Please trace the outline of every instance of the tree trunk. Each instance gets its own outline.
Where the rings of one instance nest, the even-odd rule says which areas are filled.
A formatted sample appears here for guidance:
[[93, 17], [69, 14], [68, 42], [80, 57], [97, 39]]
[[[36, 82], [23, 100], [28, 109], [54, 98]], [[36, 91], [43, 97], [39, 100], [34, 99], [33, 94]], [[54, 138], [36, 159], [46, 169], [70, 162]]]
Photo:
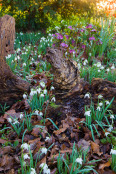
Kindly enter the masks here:
[[[24, 81], [15, 75], [14, 75], [10, 69], [10, 68], [7, 64], [5, 60], [5, 56], [14, 52], [14, 48], [15, 30], [15, 19], [12, 17], [8, 15], [3, 16], [5, 17], [0, 18], [0, 55], [0, 105], [4, 106], [6, 102], [7, 107], [8, 106], [12, 106], [13, 103], [22, 98], [24, 92], [28, 92], [30, 84], [25, 81]], [[1, 106], [0, 108], [0, 113], [1, 111]]]

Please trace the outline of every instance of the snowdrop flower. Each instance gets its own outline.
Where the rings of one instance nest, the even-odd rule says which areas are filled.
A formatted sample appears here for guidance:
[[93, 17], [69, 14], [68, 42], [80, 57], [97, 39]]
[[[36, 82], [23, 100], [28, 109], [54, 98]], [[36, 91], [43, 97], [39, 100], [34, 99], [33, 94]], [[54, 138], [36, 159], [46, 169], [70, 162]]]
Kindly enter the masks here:
[[50, 174], [50, 169], [46, 168], [43, 170], [43, 173], [46, 174]]
[[100, 69], [103, 70], [104, 68], [104, 66], [101, 66]]
[[51, 86], [50, 90], [54, 90], [55, 89], [54, 86]]
[[110, 115], [110, 119], [114, 119], [114, 115]]
[[46, 154], [47, 152], [47, 148], [43, 147], [42, 149], [41, 147], [41, 152], [42, 154]]
[[45, 163], [41, 163], [39, 167], [42, 168], [48, 168], [47, 164]]
[[112, 149], [111, 150], [110, 154], [112, 154], [116, 155], [116, 150]]
[[99, 62], [95, 65], [98, 67], [101, 67], [101, 62]]
[[90, 94], [88, 93], [86, 93], [84, 97], [85, 98], [90, 98]]
[[8, 122], [10, 122], [11, 124], [12, 120], [11, 118], [7, 118]]
[[19, 121], [15, 119], [14, 120], [13, 124], [19, 124]]
[[79, 62], [77, 65], [80, 70], [81, 66]]
[[111, 103], [107, 100], [105, 101], [106, 105], [109, 105]]
[[42, 55], [38, 55], [38, 58], [42, 57], [40, 56]]
[[20, 48], [19, 48], [15, 51], [19, 52], [20, 50]]
[[39, 111], [37, 110], [36, 109], [34, 113], [38, 115]]
[[111, 124], [107, 130], [107, 131], [111, 132], [113, 130], [113, 126]]
[[17, 56], [17, 59], [20, 60], [20, 58], [21, 57]]
[[38, 115], [43, 116], [43, 113], [41, 112], [38, 113], [40, 114]]
[[104, 96], [100, 95], [99, 94], [98, 99], [102, 99], [103, 97]]
[[31, 60], [32, 61], [34, 61], [33, 57]]
[[97, 105], [102, 106], [104, 104], [101, 102]]
[[91, 53], [89, 53], [89, 56], [91, 56]]
[[102, 71], [100, 70], [99, 68], [98, 72]]
[[88, 63], [87, 58], [83, 63], [83, 65], [86, 65]]
[[36, 172], [34, 168], [31, 168], [31, 170], [30, 174], [36, 174]]
[[105, 132], [105, 136], [107, 137], [110, 133], [109, 132]]
[[45, 86], [45, 84], [42, 80], [40, 83], [40, 86], [44, 88]]
[[23, 67], [27, 66], [26, 65], [26, 63], [23, 63]]
[[24, 154], [24, 157], [23, 155], [24, 160], [29, 159], [31, 158], [27, 155], [29, 154]]
[[44, 94], [40, 94], [40, 97], [44, 97]]
[[111, 67], [111, 69], [115, 69], [114, 63]]
[[75, 162], [76, 162], [82, 165], [82, 160], [83, 162], [82, 158], [77, 158]]
[[43, 91], [44, 94], [47, 94], [47, 90], [45, 88]]
[[16, 56], [14, 60], [17, 61], [18, 60]]
[[90, 116], [91, 110], [87, 111], [83, 114], [86, 116]]
[[33, 96], [35, 94], [33, 90], [31, 90], [30, 95], [31, 96]]
[[100, 106], [98, 106], [97, 109], [99, 112], [101, 110]]
[[25, 143], [24, 142], [21, 146], [22, 149], [29, 150], [30, 146], [29, 144]]
[[50, 137], [46, 137], [45, 141], [51, 140], [50, 139]]
[[21, 113], [19, 117], [20, 117], [21, 120], [23, 118], [23, 114]]
[[54, 102], [56, 101], [55, 97], [52, 97], [51, 101]]
[[110, 70], [108, 67], [106, 71], [109, 72]]
[[27, 97], [27, 95], [25, 94], [23, 94], [23, 99], [26, 99]]
[[40, 95], [41, 89], [42, 88], [39, 88], [38, 87], [37, 91]]
[[12, 56], [11, 55], [10, 53], [7, 57], [6, 55], [6, 59], [8, 59]]

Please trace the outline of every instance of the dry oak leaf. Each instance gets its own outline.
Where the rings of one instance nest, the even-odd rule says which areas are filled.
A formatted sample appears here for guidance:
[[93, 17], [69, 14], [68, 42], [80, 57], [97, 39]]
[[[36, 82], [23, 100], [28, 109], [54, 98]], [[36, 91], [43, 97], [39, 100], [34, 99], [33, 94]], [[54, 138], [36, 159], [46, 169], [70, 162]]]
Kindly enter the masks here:
[[63, 127], [65, 128], [62, 128], [53, 132], [55, 135], [58, 135], [65, 131], [67, 128], [68, 127]]
[[94, 153], [98, 154], [100, 157], [103, 153], [104, 152], [100, 152], [100, 148], [99, 145], [91, 141], [90, 145], [91, 143], [91, 148], [93, 152]]
[[104, 170], [105, 167], [109, 167], [111, 164], [111, 160], [109, 160], [109, 161], [103, 164], [100, 164], [99, 167], [100, 170]]

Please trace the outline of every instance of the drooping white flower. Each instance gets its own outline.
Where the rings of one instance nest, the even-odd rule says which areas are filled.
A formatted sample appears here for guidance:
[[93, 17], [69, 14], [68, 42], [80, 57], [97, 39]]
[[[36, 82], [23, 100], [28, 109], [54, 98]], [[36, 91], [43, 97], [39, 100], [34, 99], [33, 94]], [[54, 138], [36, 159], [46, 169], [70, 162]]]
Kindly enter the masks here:
[[99, 112], [101, 110], [100, 106], [98, 106], [97, 109]]
[[50, 90], [54, 90], [55, 89], [54, 86], [51, 86]]
[[41, 91], [41, 88], [38, 88], [37, 91], [39, 95]]
[[111, 67], [111, 69], [115, 69], [114, 63]]
[[82, 160], [83, 162], [82, 158], [77, 158], [75, 162], [76, 162], [82, 165]]
[[101, 66], [100, 69], [103, 70], [104, 68], [104, 66]]
[[42, 80], [40, 83], [40, 86], [44, 88], [45, 86], [45, 84]]
[[105, 132], [105, 136], [107, 137], [110, 133], [109, 132]]
[[86, 65], [88, 62], [86, 58], [85, 61], [84, 60], [83, 65]]
[[43, 116], [43, 113], [41, 112], [38, 113], [40, 114], [38, 115]]
[[23, 98], [26, 99], [27, 97], [27, 95], [25, 94], [23, 94]]
[[39, 167], [42, 168], [48, 168], [47, 164], [45, 163], [41, 163]]
[[45, 141], [51, 140], [50, 139], [50, 137], [46, 137]]
[[107, 130], [107, 131], [111, 132], [113, 130], [113, 126], [111, 124]]
[[105, 101], [106, 105], [109, 105], [111, 103], [107, 100]]
[[34, 168], [31, 168], [31, 170], [30, 174], [36, 174], [36, 172]]
[[27, 66], [26, 65], [26, 63], [23, 63], [23, 67]]
[[42, 149], [41, 147], [41, 152], [42, 154], [46, 154], [47, 152], [47, 148], [43, 147]]
[[98, 97], [98, 99], [102, 99], [104, 97], [100, 94]]
[[108, 68], [105, 70], [108, 72], [111, 70]]
[[90, 98], [90, 94], [88, 93], [86, 93], [84, 97], [85, 98]]
[[101, 62], [99, 62], [95, 65], [98, 67], [101, 67]]
[[116, 155], [116, 150], [112, 149], [111, 150], [110, 154], [112, 154]]
[[8, 122], [11, 123], [12, 121], [12, 119], [11, 118], [7, 118]]
[[110, 118], [113, 119], [114, 119], [114, 115], [110, 115]]
[[21, 146], [22, 149], [29, 150], [30, 146], [29, 144], [25, 143], [24, 142]]
[[51, 101], [54, 102], [56, 101], [55, 97], [52, 97]]
[[21, 113], [19, 117], [20, 117], [21, 120], [23, 118], [23, 114]]
[[87, 111], [83, 114], [86, 116], [90, 116], [91, 114], [91, 110]]
[[40, 97], [44, 97], [44, 94], [40, 94]]
[[23, 155], [24, 160], [29, 159], [31, 158], [27, 155], [29, 154], [24, 154], [24, 157]]
[[6, 56], [6, 59], [9, 59], [11, 56], [11, 54], [10, 54]]
[[19, 121], [15, 119], [14, 120], [13, 124], [19, 124]]
[[50, 169], [46, 168], [43, 169], [43, 174], [50, 174]]
[[100, 70], [99, 68], [98, 72], [102, 71]]
[[38, 115], [39, 113], [38, 109], [37, 111], [36, 109], [34, 113]]
[[102, 106], [104, 104], [101, 102], [97, 105]]
[[47, 90], [45, 88], [43, 91], [44, 94], [47, 94]]

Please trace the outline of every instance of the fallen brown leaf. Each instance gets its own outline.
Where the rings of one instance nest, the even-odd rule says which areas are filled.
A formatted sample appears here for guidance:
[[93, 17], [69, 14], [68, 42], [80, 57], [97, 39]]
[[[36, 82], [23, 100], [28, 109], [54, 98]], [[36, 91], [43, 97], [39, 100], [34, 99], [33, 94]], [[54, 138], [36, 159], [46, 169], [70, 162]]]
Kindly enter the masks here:
[[105, 167], [109, 167], [111, 164], [111, 160], [109, 160], [109, 161], [103, 164], [100, 164], [99, 167], [100, 170], [104, 170]]
[[100, 148], [99, 145], [91, 141], [91, 148], [93, 152], [94, 153], [98, 154], [100, 157], [103, 153], [104, 152], [100, 152]]

